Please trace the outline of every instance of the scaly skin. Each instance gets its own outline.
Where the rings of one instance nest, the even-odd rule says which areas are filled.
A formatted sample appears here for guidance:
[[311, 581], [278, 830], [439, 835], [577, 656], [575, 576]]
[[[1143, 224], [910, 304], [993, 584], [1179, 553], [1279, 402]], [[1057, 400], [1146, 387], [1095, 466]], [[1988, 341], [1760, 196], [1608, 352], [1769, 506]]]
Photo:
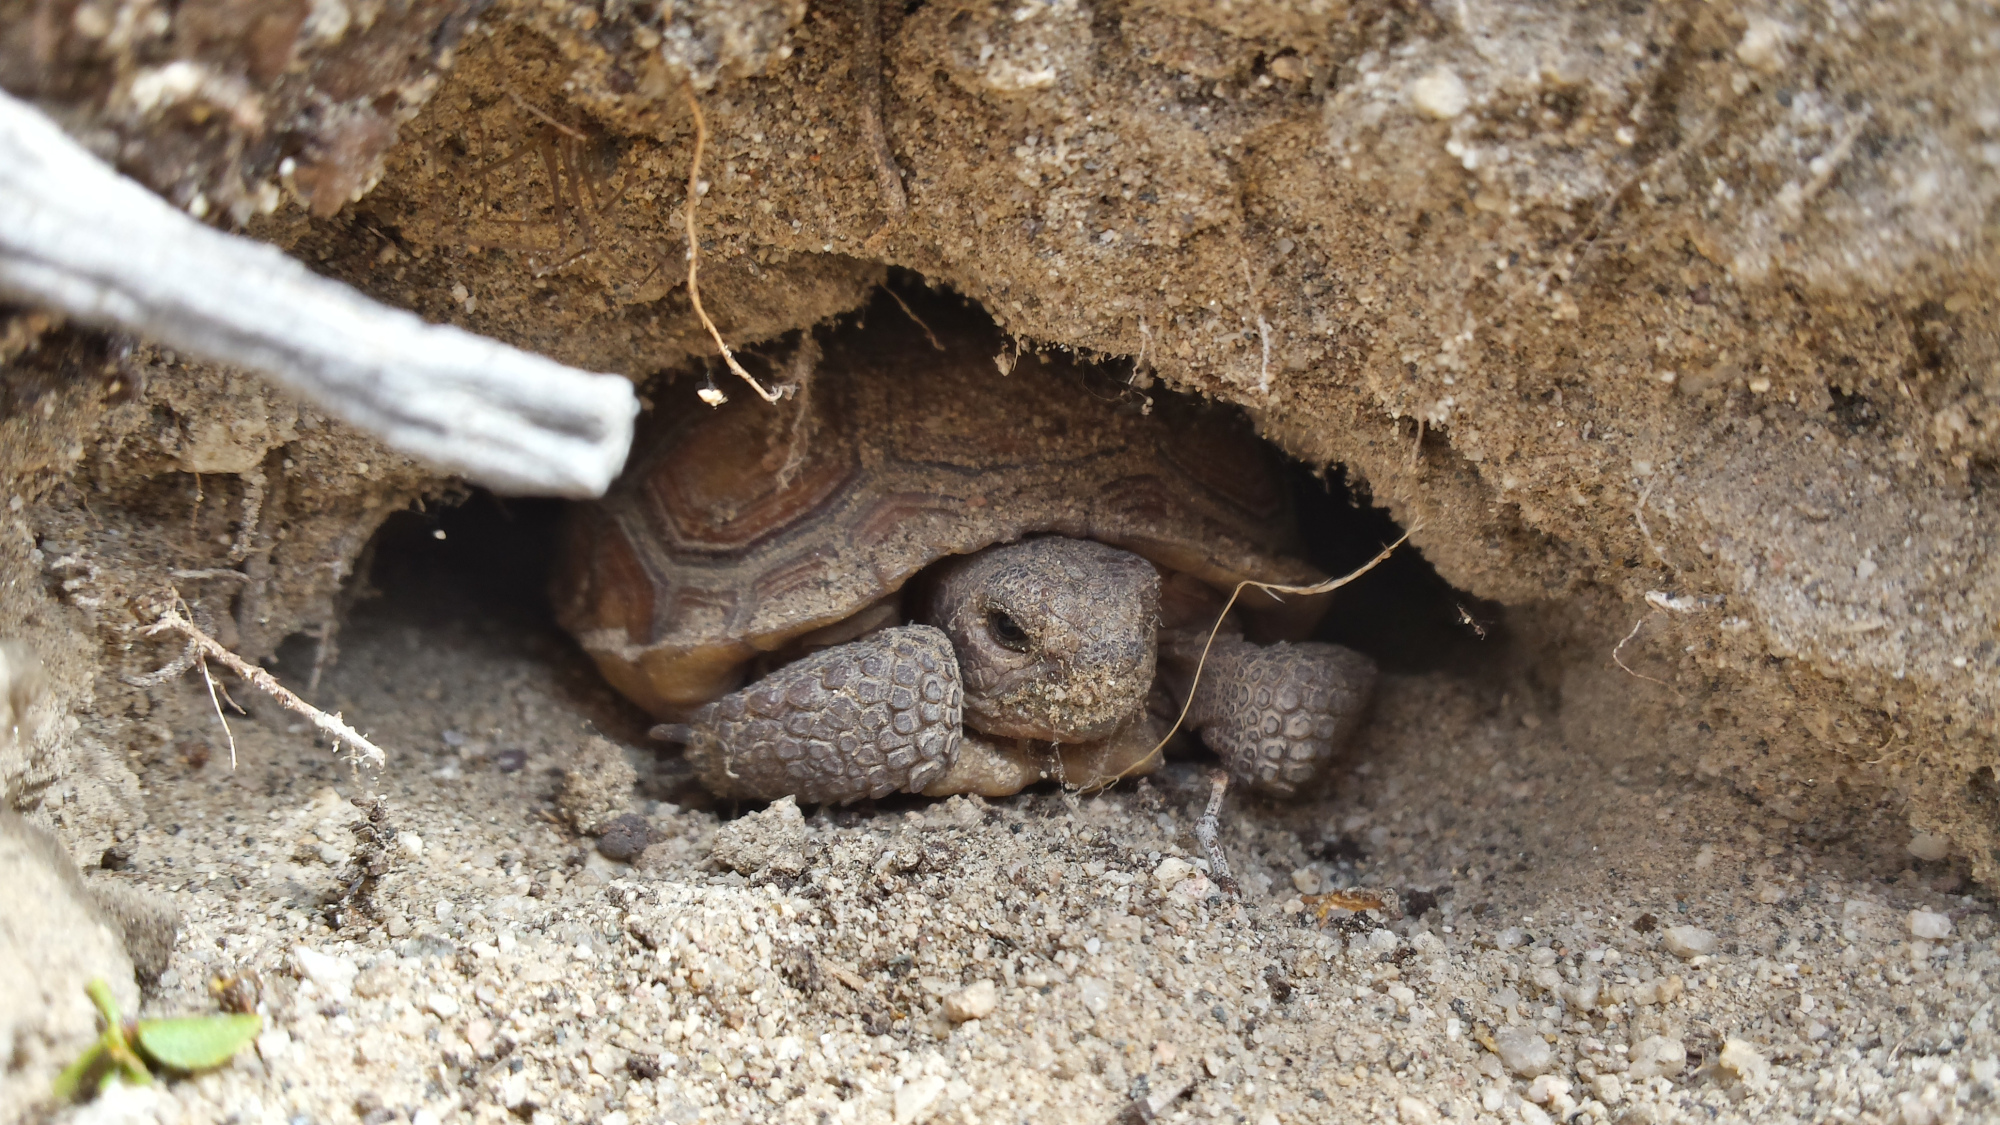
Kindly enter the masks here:
[[[1183, 698], [1207, 636], [1187, 629], [1158, 633], [1160, 578], [1151, 562], [1097, 542], [1051, 536], [995, 547], [943, 564], [919, 602], [924, 624], [888, 628], [801, 658], [698, 710], [686, 725], [664, 731], [685, 743], [702, 783], [723, 796], [768, 800], [791, 794], [808, 803], [844, 803], [897, 791], [1005, 795], [1047, 776], [1092, 789], [1154, 768], [1156, 729], [1145, 705], [1160, 661]], [[1290, 795], [1314, 778], [1358, 722], [1376, 673], [1372, 660], [1344, 648], [1320, 643], [1256, 645], [1227, 634], [1216, 639], [1195, 688], [1187, 720], [1239, 781], [1272, 794]]]
[[[1186, 726], [1200, 732], [1204, 743], [1219, 755], [1232, 778], [1273, 795], [1291, 796], [1313, 779], [1360, 722], [1377, 675], [1375, 662], [1351, 649], [1318, 642], [1257, 645], [1225, 633], [1215, 637], [1189, 705]], [[1162, 638], [1173, 679], [1184, 685], [1193, 675], [1207, 632], [1177, 631]]]
[[1160, 582], [1156, 568], [1137, 555], [1093, 541], [1048, 536], [990, 548], [942, 563], [918, 616], [949, 635], [964, 677], [967, 724], [997, 739], [1022, 738], [1063, 743], [1096, 742], [1108, 737], [1142, 709], [1155, 674], [1155, 638]]
[[665, 732], [687, 744], [687, 757], [703, 784], [721, 796], [765, 800], [792, 794], [806, 803], [843, 803], [924, 788], [949, 770], [960, 746], [962, 705], [958, 664], [943, 633], [920, 625], [892, 628], [803, 658], [776, 670], [753, 685], [700, 708], [685, 726]]

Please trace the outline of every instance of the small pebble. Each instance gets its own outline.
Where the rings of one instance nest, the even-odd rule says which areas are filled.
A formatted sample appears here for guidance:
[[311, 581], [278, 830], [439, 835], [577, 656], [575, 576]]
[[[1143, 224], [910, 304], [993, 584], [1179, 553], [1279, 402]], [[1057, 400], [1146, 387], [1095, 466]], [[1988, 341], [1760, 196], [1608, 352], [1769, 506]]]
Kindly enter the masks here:
[[942, 1093], [946, 1084], [944, 1079], [935, 1075], [924, 1075], [906, 1083], [893, 1095], [894, 1117], [897, 1125], [907, 1125], [918, 1120], [931, 1106]]
[[1526, 1097], [1537, 1104], [1546, 1105], [1560, 1096], [1568, 1094], [1572, 1085], [1565, 1079], [1553, 1074], [1542, 1074], [1534, 1079], [1530, 1085]]
[[1299, 868], [1291, 871], [1290, 878], [1293, 887], [1301, 894], [1311, 894], [1319, 892], [1321, 885], [1320, 877], [1318, 873], [1310, 868]]
[[527, 755], [524, 750], [517, 748], [509, 748], [501, 751], [494, 757], [494, 761], [500, 772], [509, 774], [521, 771], [526, 765]]
[[1544, 1074], [1554, 1066], [1554, 1052], [1550, 1044], [1531, 1028], [1521, 1027], [1507, 1027], [1495, 1035], [1495, 1052], [1508, 1071], [1522, 1078], [1533, 1078]]
[[453, 997], [440, 991], [425, 997], [424, 1008], [442, 1019], [451, 1019], [461, 1011], [460, 1003]]
[[1638, 1080], [1662, 1076], [1676, 1079], [1686, 1066], [1686, 1049], [1680, 1041], [1662, 1036], [1652, 1036], [1638, 1044], [1632, 1051], [1630, 1065], [1626, 1073], [1629, 1079]]
[[301, 944], [292, 948], [292, 963], [299, 975], [312, 981], [334, 999], [345, 999], [351, 996], [359, 968], [351, 958], [329, 955]]
[[982, 979], [945, 997], [943, 1004], [944, 1014], [954, 1023], [962, 1023], [969, 1020], [982, 1019], [991, 1013], [997, 1005], [998, 996], [996, 984], [991, 979]]
[[364, 998], [374, 998], [389, 994], [397, 988], [398, 980], [396, 973], [386, 966], [378, 965], [359, 973], [353, 983], [353, 993]]
[[1662, 945], [1669, 953], [1682, 960], [1690, 960], [1695, 957], [1713, 954], [1719, 942], [1715, 933], [1699, 927], [1684, 925], [1669, 927], [1662, 932]]
[[1941, 834], [1916, 833], [1906, 847], [1909, 854], [1921, 860], [1933, 862], [1943, 860], [1950, 855], [1950, 840]]
[[1732, 1072], [1743, 1081], [1761, 1084], [1769, 1076], [1770, 1064], [1752, 1044], [1740, 1039], [1729, 1039], [1725, 1043], [1718, 1057], [1718, 1064], [1724, 1069]]
[[1926, 940], [1940, 940], [1949, 936], [1952, 931], [1952, 923], [1948, 915], [1917, 909], [1910, 912], [1907, 920], [1908, 928], [1914, 937]]
[[601, 856], [619, 862], [629, 862], [641, 853], [653, 841], [654, 833], [646, 818], [635, 813], [627, 813], [614, 818], [606, 826], [595, 847]]
[[1418, 1098], [1406, 1095], [1398, 1098], [1396, 1105], [1397, 1115], [1400, 1125], [1435, 1125], [1439, 1120], [1436, 1110], [1426, 1102]]
[[1155, 880], [1161, 887], [1171, 887], [1181, 882], [1196, 870], [1193, 865], [1178, 857], [1170, 856], [1160, 861], [1152, 873]]
[[1608, 1106], [1617, 1105], [1623, 1098], [1623, 1086], [1618, 1076], [1614, 1074], [1604, 1073], [1594, 1076], [1591, 1085], [1597, 1099]]
[[1468, 105], [1469, 97], [1465, 84], [1453, 71], [1444, 67], [1438, 67], [1411, 84], [1410, 93], [1412, 103], [1420, 112], [1439, 120], [1448, 120], [1461, 114]]

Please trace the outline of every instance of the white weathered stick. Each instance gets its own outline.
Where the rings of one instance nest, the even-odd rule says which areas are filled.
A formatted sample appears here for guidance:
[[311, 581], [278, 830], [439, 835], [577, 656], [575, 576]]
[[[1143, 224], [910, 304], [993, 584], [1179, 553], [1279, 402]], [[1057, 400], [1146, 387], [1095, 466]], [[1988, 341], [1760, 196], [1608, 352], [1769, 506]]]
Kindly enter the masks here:
[[599, 495], [623, 466], [638, 404], [627, 379], [584, 372], [451, 326], [429, 325], [413, 314], [377, 303], [344, 284], [317, 276], [273, 247], [208, 228], [96, 159], [32, 107], [0, 92], [0, 295], [52, 307], [85, 321], [119, 327], [209, 360], [250, 368], [409, 455], [499, 490], [521, 494]]
[[[157, 622], [145, 631], [149, 636], [169, 629], [181, 633], [208, 656], [217, 660], [255, 686], [269, 694], [285, 707], [301, 715], [331, 737], [348, 745], [359, 762], [378, 768], [385, 764], [386, 756], [382, 750], [346, 724], [338, 714], [330, 715], [311, 705], [286, 688], [263, 669], [244, 660], [204, 632], [177, 609], [169, 608], [161, 614]], [[210, 690], [213, 698], [214, 686], [211, 679]], [[234, 747], [232, 735], [231, 744], [233, 762]]]

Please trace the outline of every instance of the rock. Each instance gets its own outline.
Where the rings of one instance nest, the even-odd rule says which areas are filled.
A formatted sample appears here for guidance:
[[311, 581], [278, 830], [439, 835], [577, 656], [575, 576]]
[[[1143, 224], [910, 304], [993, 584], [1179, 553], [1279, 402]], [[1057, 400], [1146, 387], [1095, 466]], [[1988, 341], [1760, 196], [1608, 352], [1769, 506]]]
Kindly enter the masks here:
[[444, 1020], [453, 1019], [461, 1010], [461, 1005], [455, 997], [443, 992], [433, 992], [424, 999], [424, 1008]]
[[642, 853], [652, 841], [654, 833], [648, 821], [637, 813], [627, 813], [614, 818], [606, 825], [597, 843], [598, 854], [615, 861], [629, 862]]
[[1421, 112], [1437, 120], [1448, 120], [1456, 117], [1464, 111], [1469, 103], [1468, 91], [1463, 81], [1450, 69], [1440, 66], [1412, 83], [1410, 89], [1411, 102]]
[[159, 896], [109, 880], [101, 879], [89, 885], [89, 890], [105, 918], [120, 935], [140, 985], [150, 988], [167, 969], [179, 934], [181, 916], [178, 910]]
[[293, 967], [299, 976], [312, 981], [332, 999], [345, 1000], [352, 996], [354, 983], [359, 971], [357, 966], [351, 958], [326, 954], [307, 946], [300, 945], [293, 947], [291, 959]]
[[36, 725], [30, 714], [48, 694], [48, 678], [40, 659], [31, 646], [21, 640], [0, 640], [0, 743], [33, 742], [36, 734]]
[[1398, 1098], [1396, 1105], [1397, 1118], [1401, 1125], [1435, 1125], [1439, 1120], [1436, 1110], [1428, 1103], [1418, 1098], [1406, 1095]]
[[1077, 977], [1079, 999], [1082, 1004], [1093, 1016], [1102, 1015], [1109, 1010], [1111, 991], [1109, 984], [1100, 978], [1089, 976]]
[[576, 831], [586, 835], [597, 835], [607, 823], [627, 811], [631, 793], [637, 781], [637, 774], [620, 747], [599, 736], [589, 736], [583, 740], [564, 763], [564, 776], [557, 798], [558, 809]]
[[1555, 1064], [1554, 1051], [1550, 1044], [1530, 1027], [1508, 1027], [1498, 1032], [1494, 1040], [1495, 1052], [1508, 1071], [1522, 1078], [1534, 1078], [1548, 1072]]
[[925, 1116], [943, 1091], [946, 1084], [945, 1079], [934, 1075], [924, 1075], [907, 1082], [894, 1093], [894, 1118], [897, 1125], [909, 1125]]
[[1926, 940], [1940, 940], [1949, 936], [1952, 931], [1952, 923], [1948, 915], [1917, 909], [1911, 911], [1907, 920], [1908, 929], [1914, 937]]
[[1718, 1057], [1718, 1065], [1723, 1069], [1734, 1073], [1740, 1080], [1755, 1084], [1761, 1084], [1769, 1077], [1770, 1064], [1752, 1044], [1740, 1039], [1730, 1039], [1725, 1041]]
[[1594, 1076], [1591, 1085], [1596, 1098], [1607, 1106], [1617, 1105], [1623, 1098], [1623, 1084], [1617, 1075], [1605, 1073]]
[[804, 870], [803, 848], [807, 840], [803, 817], [794, 798], [787, 796], [758, 811], [721, 825], [715, 832], [710, 856], [717, 862], [741, 874], [750, 875], [769, 867], [782, 874], [796, 874]]
[[1161, 860], [1153, 872], [1153, 878], [1163, 888], [1170, 888], [1178, 884], [1197, 870], [1193, 865], [1178, 857], [1169, 856]]
[[1316, 893], [1320, 890], [1321, 882], [1319, 874], [1311, 868], [1299, 868], [1291, 871], [1290, 878], [1293, 887], [1301, 894], [1311, 894]]
[[1912, 837], [1907, 846], [1908, 853], [1921, 860], [1934, 862], [1946, 859], [1950, 853], [1950, 840], [1942, 835], [1919, 832]]
[[374, 998], [390, 994], [398, 988], [399, 978], [393, 969], [386, 965], [376, 965], [359, 973], [353, 981], [352, 990], [355, 995], [365, 998]]
[[1686, 1053], [1684, 1045], [1680, 1041], [1663, 1036], [1653, 1036], [1639, 1043], [1632, 1051], [1626, 1077], [1634, 1080], [1661, 1077], [1677, 1078], [1686, 1066]]
[[1572, 1087], [1570, 1081], [1553, 1074], [1542, 1074], [1534, 1079], [1525, 1096], [1536, 1104], [1547, 1105], [1558, 1098], [1568, 1094]]
[[1699, 927], [1683, 925], [1666, 928], [1662, 933], [1662, 947], [1681, 960], [1690, 960], [1695, 957], [1711, 955], [1718, 946], [1717, 936], [1712, 932]]
[[962, 1023], [969, 1020], [982, 1019], [991, 1013], [997, 1005], [998, 994], [996, 984], [991, 979], [981, 979], [945, 997], [943, 1001], [943, 1013], [954, 1023]]
[[1735, 49], [1736, 56], [1743, 64], [1766, 74], [1776, 74], [1784, 68], [1786, 61], [1785, 42], [1790, 33], [1786, 25], [1765, 16], [1754, 16], [1749, 19], [1746, 29]]
[[114, 925], [106, 920], [87, 891], [74, 863], [54, 838], [11, 811], [0, 811], [0, 898], [5, 898], [5, 919], [0, 921], [0, 1061], [0, 1121], [40, 1119], [29, 1110], [45, 1099], [51, 1079], [98, 1035], [96, 1013], [84, 990], [92, 979], [105, 979], [125, 1013], [136, 1014], [139, 998], [130, 962]]

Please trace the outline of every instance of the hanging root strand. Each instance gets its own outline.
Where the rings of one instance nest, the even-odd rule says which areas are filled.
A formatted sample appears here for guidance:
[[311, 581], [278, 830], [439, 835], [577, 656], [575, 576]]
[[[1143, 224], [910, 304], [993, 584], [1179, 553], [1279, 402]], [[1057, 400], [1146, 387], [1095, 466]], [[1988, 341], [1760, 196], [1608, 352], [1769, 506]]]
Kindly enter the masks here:
[[691, 78], [684, 85], [684, 92], [691, 114], [695, 133], [684, 213], [688, 251], [688, 289], [692, 307], [716, 344], [726, 365], [768, 403], [776, 403], [781, 395], [764, 386], [738, 362], [716, 325], [703, 308], [698, 285], [699, 242], [696, 212], [700, 193], [700, 170], [707, 139], [705, 119]]

